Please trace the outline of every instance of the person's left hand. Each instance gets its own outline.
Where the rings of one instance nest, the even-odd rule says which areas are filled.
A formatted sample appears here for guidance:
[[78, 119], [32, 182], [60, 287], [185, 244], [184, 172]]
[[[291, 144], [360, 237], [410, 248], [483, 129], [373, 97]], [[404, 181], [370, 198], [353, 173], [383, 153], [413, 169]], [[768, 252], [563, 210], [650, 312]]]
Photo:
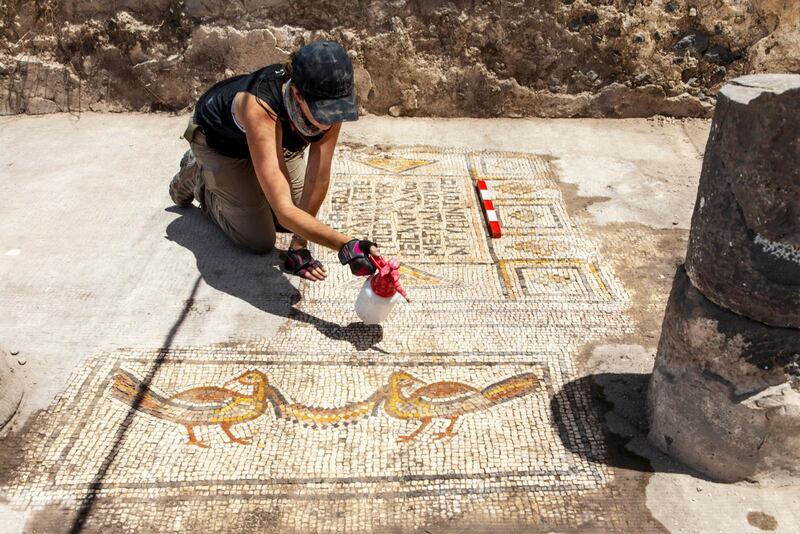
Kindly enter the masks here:
[[308, 248], [300, 248], [296, 249], [290, 249], [286, 251], [284, 258], [284, 268], [295, 275], [300, 276], [314, 282], [324, 280], [327, 276], [327, 271], [320, 261], [312, 258]]

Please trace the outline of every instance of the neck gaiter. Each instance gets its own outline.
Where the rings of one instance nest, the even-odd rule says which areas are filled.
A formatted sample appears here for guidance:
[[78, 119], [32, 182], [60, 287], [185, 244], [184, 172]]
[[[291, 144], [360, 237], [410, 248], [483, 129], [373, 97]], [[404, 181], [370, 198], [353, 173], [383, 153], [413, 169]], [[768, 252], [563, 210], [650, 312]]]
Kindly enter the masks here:
[[295, 98], [291, 94], [291, 87], [292, 81], [290, 80], [285, 84], [283, 92], [283, 98], [289, 117], [293, 124], [302, 135], [306, 137], [313, 137], [323, 132], [307, 120], [301, 109], [299, 104]]

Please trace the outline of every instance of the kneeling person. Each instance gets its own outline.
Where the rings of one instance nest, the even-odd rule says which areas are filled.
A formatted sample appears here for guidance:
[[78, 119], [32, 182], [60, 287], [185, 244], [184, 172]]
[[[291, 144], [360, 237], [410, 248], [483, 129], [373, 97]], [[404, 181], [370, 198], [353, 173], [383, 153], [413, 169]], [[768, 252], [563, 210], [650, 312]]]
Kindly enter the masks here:
[[[358, 119], [352, 64], [344, 49], [332, 41], [318, 41], [298, 49], [286, 65], [270, 65], [250, 74], [237, 76], [218, 82], [202, 95], [184, 135], [191, 147], [181, 162], [181, 170], [170, 183], [170, 194], [176, 205], [186, 207], [197, 197], [203, 210], [230, 239], [253, 253], [266, 253], [274, 248], [276, 225], [294, 233], [284, 264], [287, 270], [313, 281], [325, 279], [326, 268], [311, 256], [306, 244], [310, 241], [339, 252], [339, 259], [357, 275], [368, 275], [375, 271], [368, 255], [379, 255], [378, 246], [367, 240], [359, 240], [336, 231], [315, 218], [329, 187], [332, 159], [342, 122]], [[307, 146], [309, 154], [307, 166], [302, 155]]]

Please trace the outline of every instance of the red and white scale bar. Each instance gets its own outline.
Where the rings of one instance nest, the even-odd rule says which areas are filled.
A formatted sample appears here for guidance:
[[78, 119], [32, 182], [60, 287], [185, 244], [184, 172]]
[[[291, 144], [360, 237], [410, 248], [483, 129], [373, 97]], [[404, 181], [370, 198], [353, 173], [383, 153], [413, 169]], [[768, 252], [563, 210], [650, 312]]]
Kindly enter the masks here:
[[501, 238], [501, 228], [492, 200], [493, 195], [492, 191], [488, 189], [486, 182], [483, 180], [477, 180], [477, 186], [478, 192], [481, 200], [488, 225], [490, 234], [492, 238]]

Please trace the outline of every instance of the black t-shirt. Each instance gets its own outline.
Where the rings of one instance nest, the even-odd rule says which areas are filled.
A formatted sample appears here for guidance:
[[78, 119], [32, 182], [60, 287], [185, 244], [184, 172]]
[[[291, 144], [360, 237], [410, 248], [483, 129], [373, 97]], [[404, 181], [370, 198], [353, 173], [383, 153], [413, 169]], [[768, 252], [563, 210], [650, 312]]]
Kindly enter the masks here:
[[240, 92], [248, 92], [263, 100], [277, 115], [281, 125], [283, 148], [295, 152], [304, 149], [309, 143], [321, 139], [323, 134], [307, 139], [301, 136], [292, 126], [283, 100], [282, 89], [285, 72], [282, 64], [273, 64], [250, 74], [236, 76], [219, 82], [206, 91], [199, 99], [194, 114], [194, 121], [203, 128], [208, 146], [227, 157], [251, 159], [245, 134], [234, 120], [232, 113], [233, 98]]

